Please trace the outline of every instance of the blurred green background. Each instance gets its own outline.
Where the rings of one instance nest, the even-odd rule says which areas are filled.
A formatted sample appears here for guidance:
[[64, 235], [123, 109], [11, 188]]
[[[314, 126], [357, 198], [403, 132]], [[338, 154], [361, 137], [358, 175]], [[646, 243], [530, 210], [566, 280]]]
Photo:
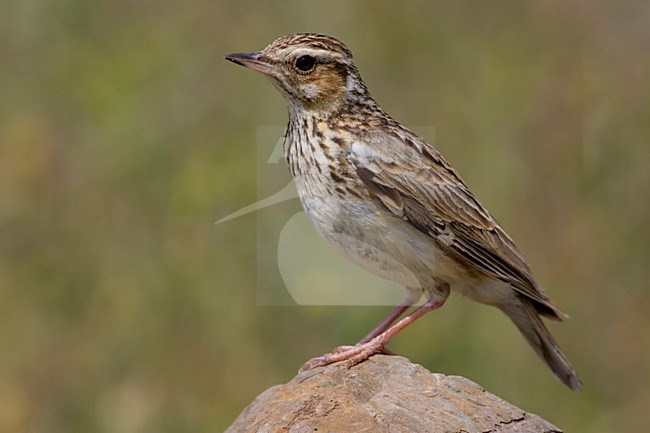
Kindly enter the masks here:
[[435, 143], [520, 246], [543, 287], [573, 318], [553, 331], [584, 380], [584, 392], [572, 393], [560, 386], [501, 313], [453, 295], [448, 304], [399, 335], [389, 347], [434, 371], [466, 376], [513, 403], [545, 417], [568, 432], [650, 431], [650, 297], [648, 271], [650, 252], [650, 8], [648, 2], [473, 1], [400, 3], [356, 1], [301, 2], [96, 0], [8, 0], [0, 8], [0, 432], [221, 432], [257, 394], [273, 384], [289, 381], [304, 360], [361, 337], [390, 309], [385, 307], [260, 307], [256, 299], [258, 247], [255, 218], [273, 218], [274, 208], [216, 226], [216, 220], [256, 200], [256, 127], [284, 125], [286, 104], [266, 79], [222, 60], [225, 53], [260, 49], [280, 35], [300, 30], [329, 33], [347, 42], [371, 91], [388, 112], [405, 125], [435, 126]]

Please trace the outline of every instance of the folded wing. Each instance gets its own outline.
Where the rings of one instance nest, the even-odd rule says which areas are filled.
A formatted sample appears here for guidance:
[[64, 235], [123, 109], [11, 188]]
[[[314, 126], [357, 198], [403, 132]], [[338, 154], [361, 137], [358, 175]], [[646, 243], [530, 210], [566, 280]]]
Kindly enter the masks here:
[[[372, 135], [362, 142], [354, 142], [347, 157], [370, 193], [378, 198], [391, 212], [407, 221], [420, 231], [428, 235], [457, 260], [468, 262], [488, 276], [508, 283], [521, 294], [532, 300], [539, 313], [558, 320], [565, 316], [544, 294], [533, 277], [529, 268], [513, 242], [487, 211], [474, 197], [453, 169], [435, 149], [416, 137], [386, 136]], [[399, 154], [386, 151], [391, 149], [407, 149]], [[394, 140], [402, 140], [405, 145], [395, 145]]]

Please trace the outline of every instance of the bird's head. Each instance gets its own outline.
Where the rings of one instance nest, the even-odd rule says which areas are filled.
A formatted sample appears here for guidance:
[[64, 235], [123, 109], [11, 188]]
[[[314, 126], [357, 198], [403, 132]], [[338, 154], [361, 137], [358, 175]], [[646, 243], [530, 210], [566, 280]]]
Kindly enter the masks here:
[[314, 110], [327, 110], [338, 107], [348, 94], [365, 95], [367, 91], [354, 65], [351, 52], [341, 41], [326, 35], [310, 33], [298, 33], [281, 37], [270, 44], [260, 52], [235, 53], [227, 55], [225, 59], [260, 72], [269, 77], [287, 100], [290, 106], [301, 109]]

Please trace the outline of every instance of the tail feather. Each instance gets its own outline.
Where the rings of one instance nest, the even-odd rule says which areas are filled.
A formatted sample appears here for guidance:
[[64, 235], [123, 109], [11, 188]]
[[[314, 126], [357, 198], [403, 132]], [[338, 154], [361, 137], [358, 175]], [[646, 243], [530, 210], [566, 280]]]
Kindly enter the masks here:
[[543, 322], [538, 312], [530, 301], [524, 298], [519, 298], [517, 303], [508, 305], [501, 308], [510, 318], [518, 328], [538, 355], [546, 362], [557, 378], [572, 390], [577, 391], [581, 389], [582, 385], [580, 379], [568, 360], [559, 348], [553, 337]]

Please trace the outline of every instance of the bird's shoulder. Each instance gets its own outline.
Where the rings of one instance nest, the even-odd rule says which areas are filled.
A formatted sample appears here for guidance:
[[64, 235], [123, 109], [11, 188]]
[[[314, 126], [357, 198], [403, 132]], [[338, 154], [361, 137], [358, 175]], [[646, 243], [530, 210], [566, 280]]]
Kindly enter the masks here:
[[457, 172], [439, 151], [416, 134], [398, 124], [387, 127], [373, 129], [352, 138], [348, 152], [348, 158], [355, 167], [361, 167], [369, 172], [376, 182], [384, 183], [386, 187], [394, 187], [410, 195], [446, 221], [458, 221], [477, 228], [492, 229], [498, 226], [495, 220], [474, 196]]

